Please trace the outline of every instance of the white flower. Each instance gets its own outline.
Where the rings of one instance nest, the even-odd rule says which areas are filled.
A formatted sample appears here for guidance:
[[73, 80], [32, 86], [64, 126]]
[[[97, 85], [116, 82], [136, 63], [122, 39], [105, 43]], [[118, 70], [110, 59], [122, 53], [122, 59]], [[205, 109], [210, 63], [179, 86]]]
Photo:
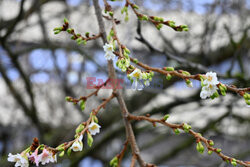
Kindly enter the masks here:
[[150, 81], [149, 80], [145, 80], [144, 83], [144, 84], [147, 88], [150, 84]]
[[88, 129], [92, 136], [93, 135], [94, 135], [100, 132], [100, 130], [101, 126], [94, 122], [91, 122], [91, 123], [88, 128]]
[[114, 60], [115, 59], [115, 55], [111, 52], [106, 52], [105, 57], [106, 60]]
[[130, 75], [129, 73], [129, 78], [133, 81], [132, 85], [132, 89], [137, 90], [142, 90], [144, 87], [143, 82], [139, 81], [142, 79], [143, 79], [144, 76], [140, 69], [138, 69], [136, 68]]
[[45, 165], [46, 163], [53, 162], [51, 163], [56, 162], [56, 153], [54, 156], [52, 152], [47, 150], [48, 149], [44, 149], [42, 153], [40, 154], [39, 155], [40, 160], [42, 165]]
[[206, 85], [210, 85], [209, 84], [215, 85], [219, 84], [219, 82], [217, 78], [216, 73], [212, 72], [207, 72], [205, 78], [204, 82], [202, 82]]
[[105, 43], [105, 45], [103, 47], [105, 52], [113, 52], [113, 45], [111, 44]]
[[113, 52], [114, 51], [113, 46], [114, 45], [110, 44], [106, 43], [103, 47], [105, 52], [107, 52], [105, 54], [105, 58], [108, 60], [114, 60], [116, 56], [115, 55]]
[[133, 79], [133, 78], [136, 79], [142, 79], [142, 73], [140, 69], [136, 68], [131, 74], [128, 75]]
[[138, 79], [134, 79], [132, 85], [132, 89], [136, 90], [140, 90], [138, 91], [143, 90], [144, 86], [142, 82]]
[[29, 156], [29, 160], [35, 164], [37, 165], [35, 166], [39, 166], [40, 160], [40, 156], [38, 154], [39, 149], [38, 148]]
[[55, 162], [56, 164], [57, 160], [57, 154], [54, 154], [51, 159], [51, 162], [54, 163]]
[[16, 162], [15, 167], [20, 167], [18, 166], [23, 167], [28, 167], [29, 165], [29, 161], [28, 163], [27, 157], [23, 156], [20, 154], [12, 155], [10, 152], [8, 155], [8, 161], [11, 162]]
[[215, 92], [216, 94], [217, 89], [218, 89], [216, 85], [208, 84], [210, 85], [207, 85], [202, 87], [202, 92], [201, 90], [200, 97], [203, 99], [207, 99], [205, 98], [212, 96]]
[[74, 152], [81, 151], [82, 151], [83, 147], [83, 145], [82, 141], [83, 135], [82, 135], [72, 144], [71, 148]]
[[206, 98], [211, 96], [215, 93], [216, 93], [218, 88], [217, 85], [218, 83], [219, 85], [219, 82], [217, 78], [216, 73], [212, 72], [207, 72], [205, 78], [203, 82], [203, 86], [201, 91], [200, 96], [202, 99], [206, 99]]
[[190, 83], [186, 85], [190, 88], [194, 87], [193, 86], [193, 83], [191, 81]]

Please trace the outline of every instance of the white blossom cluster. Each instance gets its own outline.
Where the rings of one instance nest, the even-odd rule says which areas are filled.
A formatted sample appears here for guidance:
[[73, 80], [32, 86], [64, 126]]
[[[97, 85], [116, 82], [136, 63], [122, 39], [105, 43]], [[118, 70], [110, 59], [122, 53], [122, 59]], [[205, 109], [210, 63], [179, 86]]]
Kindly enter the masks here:
[[218, 90], [217, 84], [219, 84], [219, 81], [218, 81], [216, 73], [212, 72], [207, 72], [205, 76], [204, 75], [204, 80], [200, 83], [202, 83], [202, 89], [200, 95], [200, 97], [203, 99], [207, 99], [205, 98], [210, 97], [217, 93], [217, 88]]
[[37, 166], [39, 166], [39, 162], [40, 163], [43, 165], [48, 164], [46, 163], [53, 162], [51, 163], [57, 162], [57, 159], [56, 154], [54, 154], [50, 151], [45, 148], [43, 150], [41, 154], [38, 154], [39, 147], [31, 154], [27, 153], [24, 152], [20, 154], [12, 155], [10, 152], [8, 156], [8, 161], [13, 162], [15, 162], [15, 167], [28, 167], [29, 165], [29, 160]]
[[103, 47], [103, 48], [105, 52], [105, 58], [108, 60], [114, 60], [116, 56], [115, 55], [113, 52], [114, 50], [113, 45], [111, 44], [106, 43]]
[[[72, 145], [70, 149], [71, 149], [75, 152], [82, 151], [83, 147], [82, 138], [83, 140], [83, 135], [80, 135], [77, 139]], [[88, 127], [88, 131], [89, 131], [91, 135], [95, 135], [100, 132], [100, 130], [101, 126], [94, 122], [91, 122], [91, 125], [90, 123]]]
[[128, 75], [128, 78], [131, 80], [132, 84], [132, 89], [137, 90], [142, 90], [146, 85], [146, 87], [150, 85], [150, 81], [152, 80], [153, 73], [142, 72], [140, 69], [136, 68], [135, 68], [133, 72]]
[[[14, 155], [10, 153], [9, 153], [8, 157], [8, 161], [11, 162], [15, 162], [15, 167], [29, 167], [29, 161], [37, 166], [39, 166], [40, 162], [43, 166], [44, 165], [51, 162], [53, 163], [57, 162], [57, 155], [48, 149], [44, 148], [43, 149], [42, 153], [38, 154], [39, 152], [39, 146], [32, 154], [28, 153], [31, 151], [23, 151], [20, 155], [19, 153]], [[83, 147], [82, 138], [83, 140], [83, 135], [79, 135], [81, 136], [77, 137], [72, 145], [69, 149], [73, 150], [74, 152], [81, 151], [82, 151]], [[100, 132], [100, 130], [101, 126], [94, 122], [93, 122], [89, 124], [88, 129], [88, 130], [91, 135], [95, 135]]]

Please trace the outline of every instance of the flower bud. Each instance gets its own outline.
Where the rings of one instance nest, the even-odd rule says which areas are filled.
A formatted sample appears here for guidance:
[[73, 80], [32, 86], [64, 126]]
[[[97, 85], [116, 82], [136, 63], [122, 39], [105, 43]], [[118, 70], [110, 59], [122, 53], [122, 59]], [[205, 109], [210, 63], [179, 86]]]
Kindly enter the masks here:
[[92, 118], [94, 122], [98, 124], [98, 118], [94, 115], [93, 114]]
[[129, 56], [130, 52], [130, 51], [126, 46], [124, 50]]
[[167, 74], [166, 77], [166, 78], [168, 81], [172, 79], [172, 75], [171, 74]]
[[134, 4], [131, 6], [135, 9], [139, 9], [140, 8], [136, 5]]
[[186, 123], [184, 123], [183, 126], [184, 131], [187, 133], [189, 132], [189, 131], [192, 127]]
[[154, 21], [158, 21], [157, 22], [160, 20], [159, 17], [155, 16], [153, 17]]
[[208, 155], [210, 155], [214, 152], [211, 150], [210, 150], [208, 151]]
[[57, 27], [52, 30], [54, 31], [59, 31], [57, 30], [62, 31], [63, 27]]
[[193, 87], [193, 85], [191, 81], [189, 80], [191, 79], [185, 79], [186, 85], [191, 88]]
[[85, 105], [86, 101], [84, 100], [83, 99], [80, 103], [80, 107], [83, 112], [85, 108]]
[[109, 34], [107, 37], [107, 41], [110, 41], [111, 40], [111, 36]]
[[65, 100], [68, 102], [72, 102], [72, 98], [70, 96], [66, 96], [68, 97], [65, 97]]
[[136, 65], [138, 63], [138, 59], [133, 59], [133, 61]]
[[164, 67], [164, 70], [169, 71], [174, 71], [175, 70], [174, 67]]
[[118, 163], [119, 161], [117, 156], [115, 156], [110, 162], [110, 166], [113, 167], [117, 167], [118, 165]]
[[250, 94], [249, 93], [245, 93], [243, 97], [246, 99], [250, 100]]
[[55, 35], [60, 33], [61, 31], [62, 30], [58, 30], [54, 32]]
[[64, 149], [64, 146], [66, 145], [62, 144], [58, 146], [57, 145], [56, 150], [61, 151], [65, 150]]
[[68, 24], [68, 22], [69, 22], [67, 18], [64, 18], [64, 23]]
[[72, 28], [68, 28], [66, 31], [70, 34], [74, 31]]
[[159, 31], [163, 26], [163, 24], [157, 24], [156, 27]]
[[210, 141], [208, 142], [210, 146], [214, 146], [214, 142], [212, 140], [208, 140]]
[[76, 40], [78, 45], [80, 45], [82, 42], [82, 38], [77, 38], [77, 40]]
[[88, 39], [90, 33], [88, 31], [87, 33], [86, 31], [85, 35]]
[[127, 14], [128, 8], [126, 6], [121, 10], [121, 13], [122, 15], [125, 11]]
[[173, 28], [177, 27], [175, 25], [175, 23], [171, 22], [170, 23], [169, 21], [169, 26]]
[[164, 22], [164, 18], [160, 17], [157, 19], [161, 22]]
[[226, 95], [226, 91], [227, 89], [225, 85], [223, 84], [219, 84], [219, 88], [221, 92], [221, 93], [224, 97]]
[[188, 26], [186, 25], [182, 25], [179, 27], [184, 28], [188, 28]]
[[88, 43], [86, 42], [88, 41], [84, 40], [81, 42], [85, 45]]
[[93, 142], [93, 138], [91, 134], [88, 132], [87, 135], [87, 143], [89, 147], [91, 147]]
[[112, 18], [113, 16], [113, 12], [110, 11], [109, 14]]
[[217, 153], [220, 153], [222, 150], [218, 148], [216, 150]]
[[66, 151], [62, 151], [59, 155], [59, 157], [63, 157], [65, 152]]
[[126, 14], [126, 15], [124, 19], [126, 23], [129, 19], [129, 17], [127, 13]]
[[147, 21], [148, 20], [148, 16], [144, 15], [142, 16], [142, 20], [146, 20]]
[[217, 91], [210, 97], [213, 99], [219, 97], [219, 95]]
[[204, 147], [201, 142], [198, 142], [196, 147], [197, 151], [201, 153], [201, 155], [204, 151]]
[[182, 71], [182, 74], [189, 76], [192, 75], [187, 71]]
[[67, 151], [67, 155], [70, 156], [72, 151], [72, 149], [70, 147]]
[[150, 77], [153, 77], [154, 76], [154, 72], [152, 71], [150, 71]]
[[233, 166], [237, 166], [236, 158], [235, 160], [234, 157], [231, 161], [231, 163]]
[[76, 128], [75, 133], [77, 134], [81, 132], [84, 128], [84, 126], [85, 125], [81, 124]]
[[180, 132], [178, 128], [177, 128], [175, 129], [174, 130], [174, 131], [176, 135], [180, 134]]
[[170, 116], [171, 115], [167, 114], [163, 117], [164, 121], [168, 121], [167, 120]]

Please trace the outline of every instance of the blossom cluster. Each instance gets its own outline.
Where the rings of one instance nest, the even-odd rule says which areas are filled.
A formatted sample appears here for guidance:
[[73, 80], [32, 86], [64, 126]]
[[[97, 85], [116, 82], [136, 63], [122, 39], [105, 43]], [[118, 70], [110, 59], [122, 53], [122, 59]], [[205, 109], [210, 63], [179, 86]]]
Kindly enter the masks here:
[[[143, 88], [148, 86], [150, 85], [150, 81], [152, 81], [152, 78], [154, 74], [153, 72], [143, 72], [139, 69], [134, 67], [135, 66], [130, 65], [130, 56], [129, 58], [130, 50], [125, 47], [123, 50], [123, 56], [125, 57], [121, 57], [117, 60], [116, 65], [122, 72], [126, 72], [130, 74], [127, 75], [128, 79], [132, 82], [132, 89], [138, 90], [142, 90]], [[105, 53], [105, 58], [108, 60], [113, 60], [115, 59], [114, 50], [113, 44], [107, 44], [107, 43], [103, 46]], [[137, 63], [137, 61], [135, 58], [134, 63]]]
[[15, 167], [28, 167], [29, 165], [29, 161], [35, 164], [37, 165], [35, 166], [39, 166], [39, 162], [40, 163], [43, 165], [48, 164], [46, 163], [53, 162], [51, 163], [57, 162], [57, 158], [56, 154], [55, 154], [51, 151], [45, 148], [44, 147], [42, 153], [38, 154], [40, 148], [38, 147], [34, 152], [30, 154], [29, 151], [24, 151], [24, 152], [20, 154], [12, 155], [10, 152], [8, 156], [8, 161], [12, 162], [16, 162]]
[[[37, 166], [40, 164], [44, 165], [51, 162], [54, 163], [58, 162], [57, 161], [57, 157], [56, 153], [52, 151], [43, 145], [39, 145], [32, 153], [30, 146], [29, 148], [25, 150], [20, 154], [19, 153], [14, 155], [10, 153], [9, 153], [8, 157], [8, 161], [11, 162], [15, 162], [15, 167], [29, 167], [29, 161]], [[90, 146], [89, 141], [93, 142], [93, 139], [91, 135], [95, 135], [100, 132], [100, 129], [102, 127], [93, 121], [89, 124], [88, 129], [88, 143]], [[73, 143], [69, 149], [68, 148], [69, 151], [73, 150], [74, 152], [81, 151], [82, 151], [83, 147], [83, 143], [82, 141], [83, 137], [82, 133], [81, 135], [76, 135], [76, 137]], [[63, 147], [64, 147], [64, 144], [61, 145], [57, 147], [60, 151], [60, 146]], [[79, 129], [83, 130], [83, 128], [85, 128], [80, 126], [76, 129], [82, 128]], [[63, 151], [65, 149], [63, 148], [62, 148]]]
[[207, 72], [205, 76], [202, 78], [201, 79], [201, 83], [202, 89], [200, 95], [200, 97], [203, 99], [207, 99], [205, 98], [209, 97], [213, 98], [218, 96], [218, 92], [217, 91], [218, 87], [217, 86], [219, 83], [219, 81], [218, 81], [216, 73], [212, 72]]
[[[77, 137], [75, 141], [70, 148], [72, 150], [75, 152], [82, 151], [83, 147], [82, 138], [83, 140], [83, 136], [81, 133], [81, 135]], [[91, 135], [95, 135], [100, 132], [100, 130], [101, 126], [96, 123], [94, 121], [90, 123], [88, 127], [88, 130]], [[88, 135], [88, 141], [90, 137], [91, 138], [93, 138]]]
[[106, 43], [103, 47], [103, 48], [105, 52], [105, 59], [110, 60], [114, 60], [116, 56], [115, 55], [113, 52], [114, 50], [114, 46], [111, 44]]
[[132, 83], [132, 89], [138, 90], [142, 90], [144, 87], [145, 85], [146, 87], [150, 85], [150, 81], [152, 81], [152, 78], [154, 74], [153, 72], [147, 73], [149, 72], [142, 72], [140, 69], [136, 68], [135, 68], [132, 73], [129, 74], [128, 77]]

